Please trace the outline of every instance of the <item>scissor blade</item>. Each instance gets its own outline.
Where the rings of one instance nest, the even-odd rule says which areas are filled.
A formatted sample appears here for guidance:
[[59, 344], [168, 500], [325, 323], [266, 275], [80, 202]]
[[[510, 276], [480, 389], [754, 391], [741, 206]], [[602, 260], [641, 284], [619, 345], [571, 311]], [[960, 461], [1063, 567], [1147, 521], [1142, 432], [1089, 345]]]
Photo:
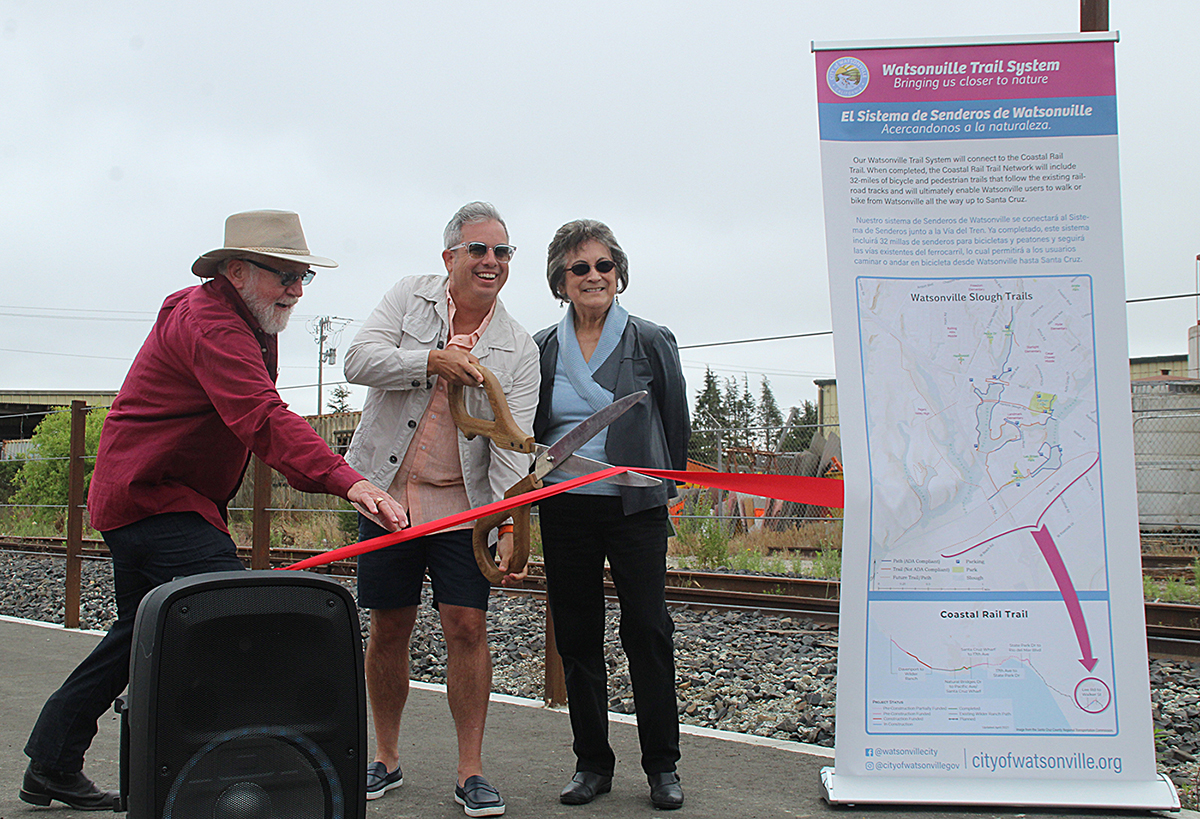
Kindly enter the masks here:
[[623, 397], [594, 413], [567, 433], [535, 458], [532, 472], [539, 480], [555, 468], [576, 450], [623, 414], [635, 404], [648, 394], [644, 390]]
[[[611, 465], [576, 454], [572, 454], [557, 464], [556, 468], [569, 475], [578, 476], [591, 474], [611, 467]], [[627, 472], [605, 478], [602, 482], [634, 487], [647, 487], [657, 485], [661, 483], [659, 479], [633, 472]], [[539, 454], [549, 448], [539, 444], [534, 444]]]

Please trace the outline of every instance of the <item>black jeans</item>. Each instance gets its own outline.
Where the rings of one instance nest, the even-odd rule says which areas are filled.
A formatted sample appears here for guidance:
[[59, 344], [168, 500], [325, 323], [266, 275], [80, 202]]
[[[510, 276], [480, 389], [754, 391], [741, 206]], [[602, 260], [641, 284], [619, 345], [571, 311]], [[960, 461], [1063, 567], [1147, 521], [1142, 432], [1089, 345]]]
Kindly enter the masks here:
[[673, 625], [665, 604], [665, 558], [669, 526], [664, 506], [625, 516], [619, 497], [559, 494], [538, 503], [549, 598], [558, 650], [563, 659], [577, 770], [612, 776], [616, 758], [608, 740], [607, 662], [604, 655], [605, 607], [603, 584], [604, 561], [607, 557], [620, 604], [620, 639], [629, 663], [644, 771], [648, 774], [673, 771], [680, 756], [673, 648]]
[[195, 513], [160, 514], [102, 534], [112, 556], [117, 618], [104, 638], [45, 703], [24, 750], [27, 757], [45, 768], [69, 773], [82, 770], [85, 754], [98, 729], [98, 719], [112, 704], [128, 683], [134, 621], [141, 599], [155, 587], [176, 578], [208, 572], [244, 569], [231, 538]]

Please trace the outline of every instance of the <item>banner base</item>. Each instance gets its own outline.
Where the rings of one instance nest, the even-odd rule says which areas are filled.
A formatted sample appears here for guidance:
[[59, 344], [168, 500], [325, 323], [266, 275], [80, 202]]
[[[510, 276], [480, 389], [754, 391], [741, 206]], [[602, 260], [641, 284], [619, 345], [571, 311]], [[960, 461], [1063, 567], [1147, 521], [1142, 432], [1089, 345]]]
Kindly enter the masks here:
[[1131, 782], [992, 779], [969, 779], [836, 775], [834, 767], [823, 767], [820, 773], [821, 796], [831, 805], [876, 804], [973, 805], [1178, 811], [1181, 806], [1173, 781], [1160, 773], [1156, 779]]

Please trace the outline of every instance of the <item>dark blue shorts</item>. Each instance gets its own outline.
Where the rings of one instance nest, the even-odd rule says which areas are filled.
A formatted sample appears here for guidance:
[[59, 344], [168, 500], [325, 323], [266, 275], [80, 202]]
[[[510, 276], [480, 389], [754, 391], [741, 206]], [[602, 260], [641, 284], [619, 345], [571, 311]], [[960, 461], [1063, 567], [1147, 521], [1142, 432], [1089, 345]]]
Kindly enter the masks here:
[[[367, 609], [394, 609], [419, 605], [424, 578], [428, 573], [433, 589], [433, 605], [445, 604], [487, 610], [491, 584], [480, 571], [474, 556], [471, 529], [435, 533], [359, 555], [357, 561], [358, 605]], [[358, 518], [359, 542], [387, 534], [386, 530], [360, 514]]]

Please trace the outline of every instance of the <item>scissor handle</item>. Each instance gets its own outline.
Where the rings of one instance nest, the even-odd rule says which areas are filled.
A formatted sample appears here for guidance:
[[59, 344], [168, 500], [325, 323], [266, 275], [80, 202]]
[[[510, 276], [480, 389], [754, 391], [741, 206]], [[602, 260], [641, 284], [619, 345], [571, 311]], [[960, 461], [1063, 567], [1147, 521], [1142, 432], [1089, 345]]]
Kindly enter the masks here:
[[[478, 567], [491, 584], [499, 586], [504, 576], [497, 566], [488, 546], [488, 534], [510, 517], [510, 512], [499, 512], [475, 520], [472, 536], [472, 543]], [[530, 505], [524, 505], [511, 510], [513, 525], [513, 550], [507, 573], [519, 573], [526, 567], [530, 546]], [[505, 492], [506, 499], [542, 487], [542, 482], [531, 473]]]
[[512, 416], [503, 390], [498, 380], [490, 370], [481, 364], [475, 364], [484, 377], [484, 388], [495, 419], [491, 421], [472, 417], [465, 407], [463, 385], [451, 382], [447, 386], [447, 396], [452, 417], [456, 425], [469, 441], [480, 434], [487, 437], [500, 448], [528, 454], [535, 451], [535, 438], [521, 430]]

